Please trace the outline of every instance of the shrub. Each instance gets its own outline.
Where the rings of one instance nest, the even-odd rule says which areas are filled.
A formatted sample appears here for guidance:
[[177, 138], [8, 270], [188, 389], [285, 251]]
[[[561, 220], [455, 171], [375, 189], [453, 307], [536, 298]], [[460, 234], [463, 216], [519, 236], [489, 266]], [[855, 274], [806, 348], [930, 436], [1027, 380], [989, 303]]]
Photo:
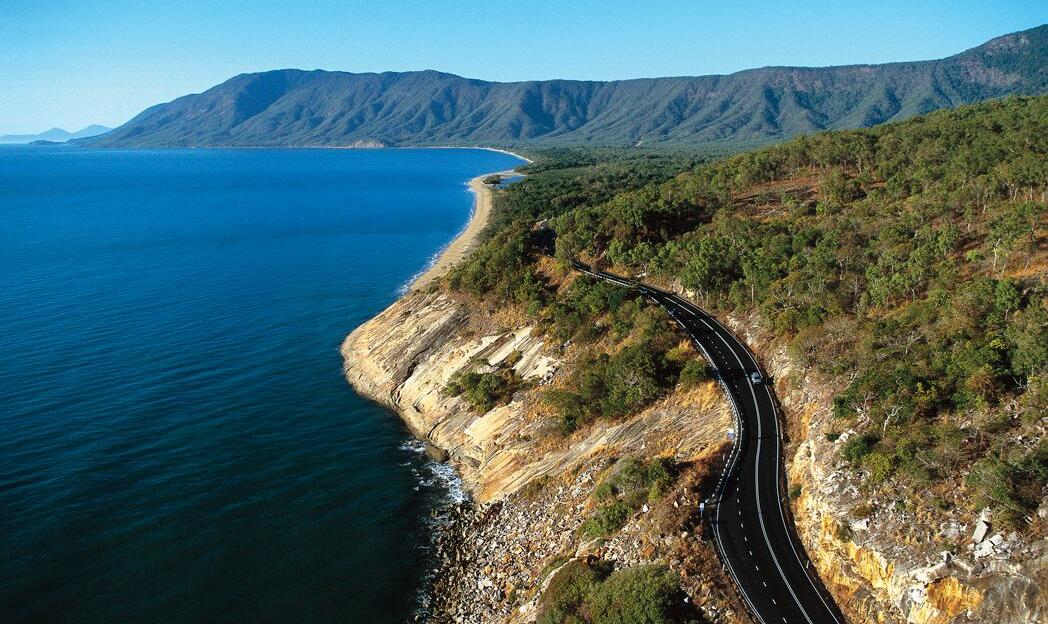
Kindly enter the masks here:
[[641, 462], [634, 457], [626, 457], [620, 461], [615, 473], [601, 482], [595, 490], [595, 496], [599, 499], [614, 496], [625, 498], [634, 508], [646, 500], [654, 500], [660, 497], [673, 481], [673, 464], [668, 458], [657, 458], [645, 463]]
[[597, 501], [607, 501], [613, 499], [617, 494], [615, 487], [611, 480], [604, 480], [594, 489], [593, 496]]
[[552, 389], [543, 394], [542, 401], [554, 410], [559, 417], [559, 424], [560, 432], [565, 435], [572, 433], [580, 426], [592, 420], [593, 414], [591, 407], [586, 403], [582, 396], [574, 392]]
[[668, 350], [665, 355], [667, 361], [671, 362], [678, 365], [685, 365], [695, 357], [695, 352], [690, 343], [683, 342]]
[[685, 364], [679, 375], [678, 382], [683, 388], [691, 388], [703, 382], [711, 380], [714, 377], [712, 371], [705, 361], [694, 359]]
[[600, 356], [582, 359], [576, 367], [568, 384], [574, 391], [555, 389], [547, 390], [543, 397], [544, 403], [552, 408], [559, 418], [561, 434], [569, 434], [582, 425], [600, 416], [605, 393], [605, 375], [609, 358], [605, 353]]
[[677, 576], [664, 565], [645, 565], [619, 569], [609, 574], [607, 568], [599, 562], [593, 566], [574, 559], [564, 565], [553, 577], [538, 602], [538, 624], [674, 624], [687, 622], [693, 624], [702, 621], [700, 615], [687, 607]]
[[521, 219], [513, 222], [494, 234], [492, 238], [480, 246], [450, 272], [448, 282], [451, 288], [479, 296], [495, 296], [501, 300], [527, 304], [536, 301], [543, 301], [546, 296], [546, 286], [531, 266], [532, 221]]
[[861, 519], [869, 517], [875, 512], [876, 508], [872, 503], [864, 502], [856, 505], [851, 508], [849, 514], [853, 519]]
[[830, 200], [838, 204], [846, 204], [862, 198], [865, 194], [861, 186], [857, 180], [849, 178], [839, 171], [836, 171], [827, 178], [823, 185], [823, 190]]
[[657, 458], [649, 463], [644, 472], [644, 482], [647, 487], [647, 498], [649, 502], [654, 502], [663, 496], [673, 481], [671, 470], [672, 466], [669, 460], [665, 458]]
[[891, 458], [887, 455], [878, 451], [871, 451], [865, 455], [862, 459], [863, 464], [869, 472], [869, 478], [870, 482], [876, 484], [881, 483], [888, 479], [894, 471], [895, 466]]
[[871, 452], [879, 440], [876, 436], [869, 434], [855, 435], [849, 439], [841, 450], [842, 457], [853, 464], [858, 464], [865, 456]]
[[599, 416], [620, 417], [636, 412], [663, 395], [677, 380], [676, 368], [659, 352], [651, 340], [627, 346], [612, 356], [603, 354], [583, 359], [577, 365], [568, 384], [573, 390], [551, 389], [545, 393], [544, 402], [552, 408], [560, 418], [561, 433], [568, 434], [583, 424]]
[[854, 534], [850, 526], [846, 523], [838, 523], [835, 530], [835, 535], [838, 540], [842, 542], [847, 542], [853, 540]]
[[590, 538], [608, 537], [625, 525], [634, 509], [626, 500], [619, 500], [607, 506], [599, 508], [595, 516], [585, 521], [582, 526], [582, 533]]
[[481, 373], [472, 371], [456, 373], [444, 388], [444, 392], [449, 396], [463, 396], [472, 407], [480, 412], [486, 412], [501, 404], [507, 403], [511, 397], [522, 385], [522, 381], [512, 370], [502, 369], [497, 371]]
[[565, 564], [553, 577], [538, 603], [539, 615], [538, 624], [559, 624], [571, 622], [584, 622], [581, 613], [585, 602], [602, 580], [599, 571], [581, 561], [573, 560]]
[[677, 578], [667, 567], [658, 565], [644, 565], [617, 570], [595, 589], [590, 601], [591, 623], [596, 624], [664, 624], [679, 621], [680, 607], [683, 603], [683, 595]]
[[842, 419], [847, 418], [854, 415], [855, 411], [852, 402], [852, 397], [850, 393], [846, 392], [833, 397], [832, 406], [834, 417]]
[[1025, 516], [1040, 505], [1042, 490], [1048, 482], [1048, 441], [1043, 440], [1023, 457], [1010, 460], [993, 455], [985, 457], [976, 462], [966, 480], [967, 485], [973, 488], [977, 505], [990, 505], [1005, 524], [1015, 527], [1025, 524]]
[[608, 416], [623, 416], [648, 404], [662, 394], [662, 385], [659, 381], [659, 367], [652, 349], [646, 345], [628, 345], [608, 360], [605, 382], [607, 392], [604, 404], [604, 413]]
[[542, 491], [550, 480], [550, 476], [544, 475], [539, 477], [533, 478], [526, 483], [519, 491], [521, 497], [528, 500], [536, 498]]
[[505, 367], [511, 368], [515, 366], [522, 359], [523, 355], [520, 351], [515, 349], [508, 354], [504, 359], [502, 363]]
[[550, 335], [562, 342], [572, 338], [581, 339], [585, 338], [594, 339], [600, 335], [604, 326], [600, 321], [605, 315], [611, 314], [613, 327], [626, 333], [632, 328], [637, 315], [644, 307], [636, 292], [606, 283], [587, 276], [582, 276], [575, 280], [571, 284], [548, 309], [546, 319], [550, 324]]
[[584, 523], [582, 529], [584, 534], [591, 537], [605, 537], [611, 535], [625, 524], [631, 514], [645, 502], [653, 502], [662, 497], [673, 481], [673, 466], [670, 460], [663, 458], [658, 458], [646, 463], [641, 462], [631, 456], [621, 460], [612, 475], [602, 480], [593, 491], [593, 498], [605, 504], [598, 509], [594, 517]]

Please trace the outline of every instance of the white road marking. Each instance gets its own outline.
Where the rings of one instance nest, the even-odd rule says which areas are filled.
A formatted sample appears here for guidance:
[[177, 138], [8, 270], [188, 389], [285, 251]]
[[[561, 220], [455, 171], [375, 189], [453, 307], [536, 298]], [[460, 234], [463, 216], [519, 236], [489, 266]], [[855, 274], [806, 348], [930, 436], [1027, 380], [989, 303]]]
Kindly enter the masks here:
[[[757, 425], [758, 429], [756, 459], [754, 466], [754, 492], [756, 497], [758, 517], [768, 550], [779, 573], [791, 595], [809, 624], [814, 623], [790, 584], [771, 545], [764, 521], [759, 492], [760, 474], [759, 468], [762, 442], [761, 421], [758, 401], [751, 381], [747, 380], [747, 385], [750, 391], [754, 406], [757, 411]], [[725, 339], [721, 334], [713, 332], [732, 354], [743, 371], [745, 371], [745, 367], [738, 354]], [[778, 469], [778, 456], [775, 457], [777, 471]], [[701, 319], [703, 323], [709, 326], [705, 319]]]
[[[668, 302], [658, 300], [655, 295], [656, 291], [616, 278], [605, 275], [600, 275], [584, 269], [578, 269], [583, 272], [627, 287], [636, 288], [641, 292], [648, 295], [652, 300], [662, 305], [685, 329], [694, 341], [705, 351], [704, 347], [695, 335], [687, 329], [672, 310], [669, 304], [684, 310], [693, 317], [699, 318], [701, 322], [722, 341], [735, 358], [744, 373], [746, 369], [737, 353], [717, 331], [701, 316], [696, 312], [690, 304], [681, 304], [678, 298], [672, 295], [668, 295]], [[758, 514], [769, 551], [784, 581], [786, 579], [777, 557], [771, 547], [763, 517], [759, 496], [757, 496]], [[740, 583], [731, 566], [731, 562], [725, 557], [726, 564], [740, 591], [751, 610], [761, 622], [765, 622], [763, 618], [756, 610], [752, 601]], [[729, 462], [719, 480], [719, 484], [723, 483], [725, 479], [732, 471], [740, 456], [740, 447], [734, 443]], [[752, 383], [747, 381], [757, 414], [758, 428], [758, 444], [757, 457], [759, 466], [760, 449], [762, 436], [760, 432], [761, 425], [760, 418], [760, 409]], [[744, 428], [738, 406], [734, 404], [734, 397], [729, 393], [727, 393], [738, 421], [738, 430], [740, 439], [744, 434]], [[805, 574], [815, 590], [835, 621], [839, 622], [821, 594], [815, 586], [814, 582], [805, 569]], [[720, 506], [718, 506], [716, 530], [718, 545], [724, 542], [720, 534], [720, 522], [719, 518]], [[787, 587], [807, 619], [811, 621], [790, 585], [786, 582]], [[788, 531], [787, 538], [798, 562], [801, 561], [791, 536]], [[783, 511], [781, 497], [776, 497], [783, 522], [783, 526], [788, 528]], [[755, 493], [759, 493], [759, 471], [755, 465]], [[746, 348], [742, 347], [753, 364], [755, 368], [760, 369], [752, 355]], [[778, 437], [778, 423], [776, 414], [776, 448], [778, 453], [781, 441]], [[778, 454], [776, 460], [776, 484], [781, 470]], [[715, 351], [719, 355], [723, 355], [719, 348], [714, 347]], [[711, 361], [711, 367], [716, 371], [716, 364]], [[732, 386], [737, 390], [739, 385], [736, 381]], [[727, 386], [723, 379], [720, 379], [722, 386]], [[735, 494], [739, 495], [739, 488], [737, 484]], [[769, 400], [771, 400], [770, 390], [766, 389], [769, 395]], [[782, 617], [783, 622], [788, 622], [786, 618]], [[744, 535], [744, 540], [748, 542], [748, 538]], [[739, 524], [744, 527], [744, 522]], [[774, 599], [773, 603], [777, 604]]]

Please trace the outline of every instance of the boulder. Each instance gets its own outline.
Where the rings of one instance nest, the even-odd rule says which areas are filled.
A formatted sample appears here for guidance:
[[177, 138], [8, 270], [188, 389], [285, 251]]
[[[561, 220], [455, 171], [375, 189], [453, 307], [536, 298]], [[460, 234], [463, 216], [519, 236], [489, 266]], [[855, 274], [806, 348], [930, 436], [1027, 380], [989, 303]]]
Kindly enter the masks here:
[[975, 529], [972, 536], [972, 542], [978, 544], [982, 542], [985, 539], [990, 527], [989, 524], [981, 518], [976, 522]]

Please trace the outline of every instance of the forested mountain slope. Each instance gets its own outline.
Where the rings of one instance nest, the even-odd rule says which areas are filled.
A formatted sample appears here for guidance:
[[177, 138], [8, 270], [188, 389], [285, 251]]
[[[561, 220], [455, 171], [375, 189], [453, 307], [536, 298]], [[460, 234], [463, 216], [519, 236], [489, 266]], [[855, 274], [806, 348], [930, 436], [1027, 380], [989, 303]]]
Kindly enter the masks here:
[[188, 95], [148, 109], [110, 134], [82, 142], [99, 146], [150, 147], [173, 146], [530, 145], [589, 145], [622, 146], [673, 143], [724, 149], [767, 143], [822, 129], [862, 127], [1008, 94], [1038, 94], [1048, 91], [1048, 25], [998, 38], [955, 56], [933, 61], [817, 68], [769, 67], [720, 76], [676, 77], [602, 82], [559, 80], [501, 83], [469, 79], [434, 71], [356, 74], [343, 72], [284, 70], [237, 76], [200, 94]]

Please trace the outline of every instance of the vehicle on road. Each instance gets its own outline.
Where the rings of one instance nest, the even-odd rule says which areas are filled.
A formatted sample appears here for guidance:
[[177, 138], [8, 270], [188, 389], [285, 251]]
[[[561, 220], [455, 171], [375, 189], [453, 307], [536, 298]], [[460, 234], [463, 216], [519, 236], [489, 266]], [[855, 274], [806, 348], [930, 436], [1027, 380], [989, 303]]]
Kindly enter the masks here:
[[844, 624], [844, 617], [810, 566], [810, 561], [783, 506], [786, 495], [782, 450], [783, 440], [771, 386], [764, 378], [754, 356], [744, 344], [713, 317], [684, 298], [650, 285], [604, 271], [591, 271], [589, 267], [576, 262], [576, 268], [602, 280], [633, 289], [666, 309], [709, 359], [718, 372], [718, 378], [733, 412], [735, 426], [727, 431], [732, 448], [715, 491], [706, 502], [716, 502], [705, 516], [721, 561], [755, 620], [762, 624]]

